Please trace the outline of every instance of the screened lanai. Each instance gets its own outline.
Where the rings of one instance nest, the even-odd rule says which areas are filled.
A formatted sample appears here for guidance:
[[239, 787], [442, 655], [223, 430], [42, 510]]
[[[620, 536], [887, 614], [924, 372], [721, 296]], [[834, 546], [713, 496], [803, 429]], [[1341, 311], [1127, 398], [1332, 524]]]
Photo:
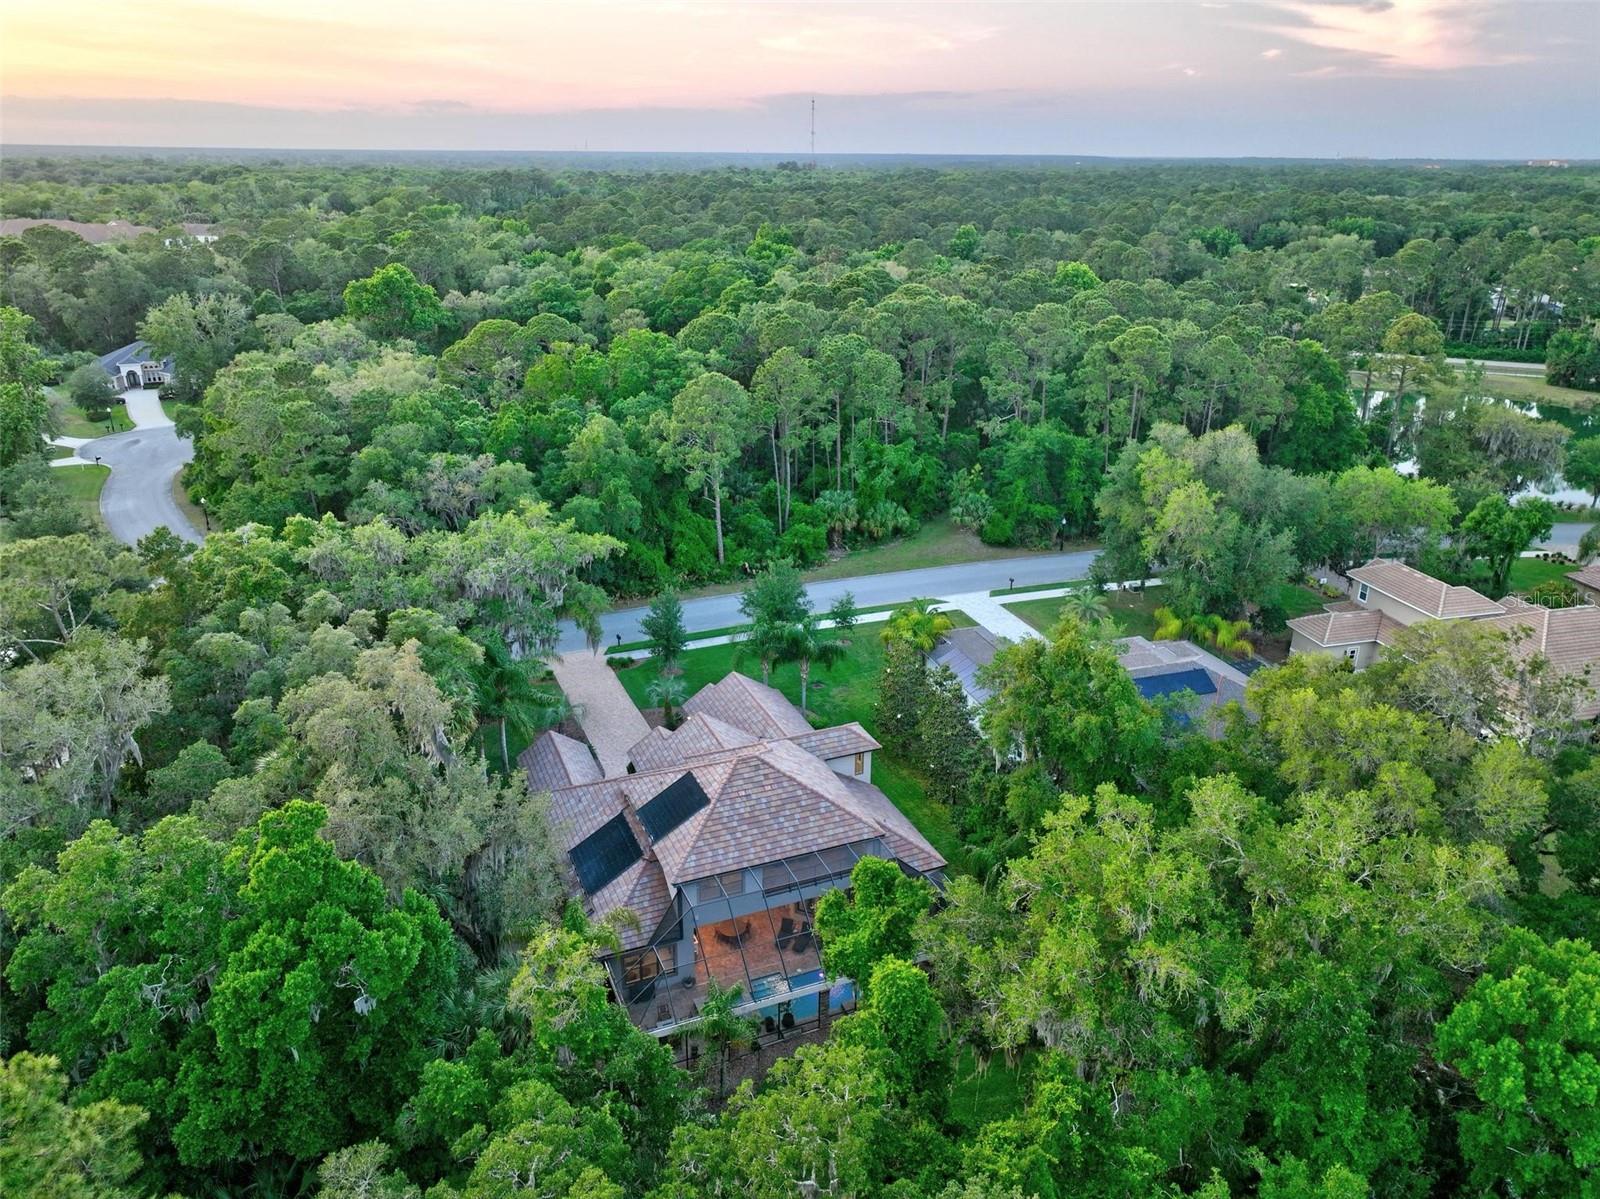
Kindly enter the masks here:
[[[722, 988], [740, 988], [740, 1010], [776, 1027], [816, 1015], [819, 993], [827, 992], [813, 921], [818, 895], [849, 883], [849, 873], [861, 856], [883, 856], [882, 843], [875, 839], [794, 856], [747, 870], [737, 870], [688, 883], [680, 889], [676, 907], [648, 946], [613, 958], [617, 987], [636, 1025], [659, 1033], [697, 1017], [713, 980]], [[847, 986], [833, 996], [835, 1009], [850, 999]]]

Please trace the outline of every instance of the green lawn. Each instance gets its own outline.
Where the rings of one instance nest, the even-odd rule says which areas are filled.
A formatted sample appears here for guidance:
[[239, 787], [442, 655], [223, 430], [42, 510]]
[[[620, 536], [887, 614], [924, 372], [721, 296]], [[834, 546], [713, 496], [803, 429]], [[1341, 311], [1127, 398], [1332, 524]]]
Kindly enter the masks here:
[[[705, 630], [695, 630], [690, 633], [690, 641], [700, 641], [720, 637], [737, 635], [748, 631], [751, 627], [747, 622], [735, 625], [719, 627]], [[649, 648], [652, 643], [646, 639], [621, 643], [606, 647], [605, 652], [609, 655], [623, 654]], [[857, 608], [857, 615], [862, 616], [891, 611], [904, 606], [901, 602]], [[950, 611], [949, 616], [957, 627], [974, 623], [963, 613]]]
[[[1165, 603], [1165, 587], [1154, 586], [1141, 591], [1134, 590], [1106, 593], [1105, 598], [1120, 635], [1152, 637], [1155, 626], [1154, 610]], [[1026, 600], [1004, 605], [1007, 609], [1039, 631], [1046, 633], [1057, 622], [1063, 601], [1058, 598]]]
[[99, 500], [104, 483], [110, 472], [110, 468], [92, 464], [53, 468], [52, 472], [74, 504], [78, 506], [87, 520], [97, 526], [101, 524]]
[[61, 435], [82, 438], [95, 438], [107, 435], [112, 432], [122, 432], [134, 427], [126, 415], [125, 408], [120, 400], [114, 400], [110, 407], [111, 415], [110, 428], [107, 422], [90, 422], [79, 407], [55, 389], [50, 389], [51, 400]]
[[[813, 669], [809, 692], [809, 717], [818, 728], [856, 720], [872, 733], [882, 659], [881, 625], [866, 625], [848, 634], [850, 648], [846, 658], [830, 670]], [[959, 864], [961, 844], [951, 812], [928, 797], [916, 773], [884, 750], [874, 755], [873, 782], [898, 806], [931, 843], [951, 864]], [[735, 643], [687, 651], [681, 663], [686, 694], [691, 694], [737, 670], [759, 679], [761, 666]], [[649, 685], [659, 674], [655, 662], [642, 660], [620, 669], [617, 676], [636, 704], [643, 709], [656, 706], [648, 696]], [[793, 701], [799, 703], [799, 670], [797, 664], [786, 664], [775, 669], [770, 683]], [[973, 622], [962, 613], [949, 613], [955, 624], [969, 627]]]
[[1577, 569], [1576, 564], [1546, 561], [1534, 558], [1518, 558], [1513, 562], [1508, 577], [1508, 583], [1512, 592], [1524, 592], [1550, 580], [1565, 581], [1568, 573]]
[[[1166, 592], [1163, 586], [1152, 586], [1142, 591], [1132, 590], [1106, 593], [1105, 598], [1120, 635], [1152, 637], [1155, 629], [1154, 610], [1166, 604]], [[1057, 620], [1063, 602], [1060, 597], [1007, 603], [1003, 606], [1040, 632], [1047, 633]], [[1310, 589], [1298, 584], [1281, 584], [1270, 598], [1283, 608], [1289, 619], [1320, 610], [1326, 601]]]
[[[808, 582], [820, 581], [979, 561], [989, 561], [1061, 551], [1057, 550], [1032, 550], [1019, 547], [986, 545], [970, 532], [957, 528], [946, 515], [927, 520], [916, 532], [904, 537], [850, 551], [821, 565], [802, 572], [802, 578]], [[730, 593], [742, 590], [747, 583], [736, 581], [683, 593], [683, 598]], [[1071, 550], [1089, 548], [1092, 542], [1072, 542], [1061, 548]]]
[[1282, 609], [1287, 619], [1292, 619], [1320, 611], [1328, 601], [1311, 589], [1301, 584], [1285, 583], [1273, 589], [1273, 593], [1268, 597], [1269, 601]]

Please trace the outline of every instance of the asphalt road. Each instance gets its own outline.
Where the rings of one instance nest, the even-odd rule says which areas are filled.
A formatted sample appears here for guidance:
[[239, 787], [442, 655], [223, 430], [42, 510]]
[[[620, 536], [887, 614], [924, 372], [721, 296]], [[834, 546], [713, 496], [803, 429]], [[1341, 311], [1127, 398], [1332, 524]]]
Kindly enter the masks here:
[[[818, 612], [826, 610], [843, 592], [850, 591], [859, 607], [872, 607], [920, 598], [935, 598], [1007, 587], [1012, 578], [1017, 585], [1041, 585], [1083, 578], [1087, 574], [1096, 554], [1090, 550], [917, 569], [808, 584], [806, 590]], [[742, 623], [738, 593], [683, 600], [685, 626], [692, 634]], [[635, 641], [644, 638], [639, 622], [648, 609], [637, 607], [607, 613], [602, 617], [603, 645]], [[563, 622], [557, 649], [562, 653], [585, 648], [585, 637], [571, 622]]]
[[1515, 362], [1454, 358], [1447, 358], [1446, 361], [1453, 366], [1460, 367], [1467, 365], [1469, 361], [1479, 363], [1484, 369], [1486, 375], [1533, 377], [1543, 379], [1545, 372], [1544, 364], [1537, 363]]
[[193, 456], [193, 442], [179, 437], [161, 409], [155, 391], [135, 392], [126, 397], [127, 412], [137, 426], [129, 431], [100, 438], [77, 448], [76, 455], [81, 461], [101, 463], [112, 468], [101, 492], [101, 512], [108, 531], [118, 540], [130, 545], [164, 525], [183, 539], [198, 544], [202, 539], [173, 499], [173, 482], [178, 472]]

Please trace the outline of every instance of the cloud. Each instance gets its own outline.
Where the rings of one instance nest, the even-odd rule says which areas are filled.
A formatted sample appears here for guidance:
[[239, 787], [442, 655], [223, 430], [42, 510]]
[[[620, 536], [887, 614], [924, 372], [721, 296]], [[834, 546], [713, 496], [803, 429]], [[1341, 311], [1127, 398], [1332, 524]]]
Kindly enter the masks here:
[[1438, 72], [1525, 62], [1527, 56], [1501, 49], [1490, 26], [1491, 5], [1482, 0], [1371, 0], [1346, 4], [1333, 0], [1274, 0], [1271, 6], [1287, 20], [1267, 26], [1271, 32], [1325, 50], [1349, 56], [1383, 70]]
[[1281, 48], [1273, 47], [1261, 52], [1260, 57], [1271, 60], [1280, 57], [1283, 52]]

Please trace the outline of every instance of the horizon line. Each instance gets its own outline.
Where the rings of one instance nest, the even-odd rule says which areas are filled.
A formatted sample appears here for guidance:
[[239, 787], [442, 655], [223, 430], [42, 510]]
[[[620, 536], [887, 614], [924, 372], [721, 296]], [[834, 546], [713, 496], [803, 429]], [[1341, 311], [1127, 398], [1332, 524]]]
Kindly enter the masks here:
[[[801, 161], [811, 154], [793, 149], [705, 149], [477, 148], [347, 146], [343, 147], [64, 142], [37, 143], [0, 141], [0, 151], [21, 152], [39, 151], [184, 152], [275, 154], [405, 154], [493, 156], [522, 155], [574, 156], [637, 155], [717, 157], [757, 157]], [[816, 152], [815, 159], [911, 158], [920, 159], [1037, 159], [1090, 160], [1100, 162], [1230, 162], [1523, 164], [1530, 161], [1559, 161], [1577, 165], [1600, 165], [1600, 158], [1546, 153], [1530, 153], [1513, 157], [1413, 155], [1380, 156], [1359, 154], [1313, 155], [1279, 154], [1151, 154], [1115, 155], [1045, 151], [936, 151], [861, 150]]]

